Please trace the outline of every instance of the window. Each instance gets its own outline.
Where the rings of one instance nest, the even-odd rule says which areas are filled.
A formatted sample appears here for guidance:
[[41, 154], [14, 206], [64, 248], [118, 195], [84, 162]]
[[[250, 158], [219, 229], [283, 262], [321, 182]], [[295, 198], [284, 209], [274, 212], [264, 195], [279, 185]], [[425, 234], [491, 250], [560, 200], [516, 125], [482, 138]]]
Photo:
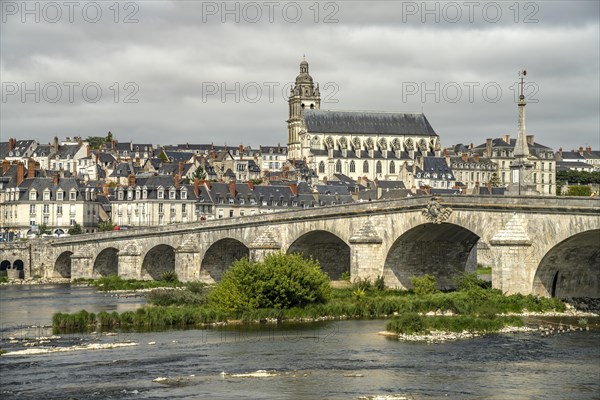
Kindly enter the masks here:
[[45, 191], [43, 194], [43, 200], [45, 201], [49, 201], [50, 199], [50, 193], [49, 191]]
[[170, 190], [169, 193], [169, 199], [175, 199], [175, 190]]
[[43, 207], [43, 212], [44, 214], [48, 214], [49, 212], [49, 206], [48, 204], [44, 204]]
[[319, 168], [319, 173], [325, 173], [325, 165], [323, 161], [322, 160], [319, 164], [318, 170]]
[[[74, 218], [71, 218], [70, 220], [70, 224], [71, 226], [75, 225], [76, 221]], [[45, 223], [47, 223], [46, 221]]]
[[184, 202], [182, 205], [182, 213], [186, 213], [186, 205]]
[[185, 200], [186, 198], [187, 200], [187, 191], [183, 190], [180, 193], [181, 199]]
[[176, 210], [175, 208], [175, 204], [171, 204], [170, 208], [170, 212], [171, 214], [175, 214]]
[[36, 191], [34, 190], [32, 190], [29, 195], [29, 200], [31, 201], [35, 201], [36, 199]]
[[123, 200], [123, 191], [120, 190], [118, 193], [118, 200]]
[[62, 215], [62, 205], [57, 205], [57, 215]]
[[64, 192], [60, 190], [56, 192], [56, 196], [58, 201], [62, 201], [63, 200]]
[[163, 213], [164, 211], [164, 205], [163, 203], [159, 203], [158, 206], [158, 211], [159, 213]]
[[364, 161], [363, 166], [363, 173], [368, 173], [369, 171], [369, 166], [367, 161]]
[[223, 209], [218, 209], [218, 218], [221, 219], [223, 218]]
[[75, 191], [71, 191], [70, 194], [70, 201], [75, 201], [76, 199], [76, 193]]
[[159, 189], [157, 193], [158, 200], [159, 199], [164, 199], [164, 190], [160, 189]]
[[336, 173], [341, 173], [342, 171], [342, 167], [341, 162], [342, 161], [338, 160], [335, 167]]
[[30, 207], [30, 213], [31, 215], [35, 215], [36, 211], [36, 206], [33, 204], [31, 204]]
[[396, 172], [395, 168], [395, 164], [394, 161], [391, 161], [389, 167], [389, 173], [391, 174], [395, 174]]
[[351, 173], [357, 172], [356, 171], [355, 161], [354, 163], [353, 159], [350, 163], [350, 164], [349, 168]]
[[229, 216], [231, 219], [234, 215], [234, 211], [232, 208], [229, 212]]
[[382, 172], [382, 166], [381, 161], [378, 161], [376, 165], [376, 172], [377, 174], [381, 174]]

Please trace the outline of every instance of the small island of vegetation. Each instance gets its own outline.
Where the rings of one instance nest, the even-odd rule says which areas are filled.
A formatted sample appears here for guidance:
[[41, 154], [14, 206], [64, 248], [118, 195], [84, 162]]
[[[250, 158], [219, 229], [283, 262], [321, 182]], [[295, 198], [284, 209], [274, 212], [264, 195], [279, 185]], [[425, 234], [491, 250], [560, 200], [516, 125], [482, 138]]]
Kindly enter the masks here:
[[530, 295], [505, 295], [498, 290], [490, 288], [488, 283], [478, 279], [476, 274], [465, 274], [455, 277], [456, 290], [447, 292], [438, 291], [435, 277], [427, 275], [412, 278], [413, 290], [387, 289], [381, 276], [374, 281], [359, 280], [342, 288], [332, 288], [329, 278], [320, 268], [318, 261], [305, 259], [299, 254], [288, 255], [278, 253], [268, 256], [262, 262], [254, 262], [244, 259], [234, 262], [218, 284], [212, 286], [199, 282], [179, 283], [174, 274], [165, 275], [161, 281], [139, 282], [122, 280], [115, 276], [88, 283], [105, 290], [148, 288], [162, 286], [147, 293], [148, 305], [135, 311], [93, 314], [86, 311], [70, 314], [58, 313], [53, 316], [53, 327], [56, 333], [102, 329], [161, 330], [171, 328], [202, 327], [218, 323], [248, 323], [298, 321], [315, 321], [329, 319], [388, 318], [386, 330], [400, 334], [421, 334], [433, 331], [491, 333], [508, 326], [523, 326], [521, 317], [502, 315], [525, 312], [564, 311], [566, 306], [561, 300], [553, 298], [541, 298]]

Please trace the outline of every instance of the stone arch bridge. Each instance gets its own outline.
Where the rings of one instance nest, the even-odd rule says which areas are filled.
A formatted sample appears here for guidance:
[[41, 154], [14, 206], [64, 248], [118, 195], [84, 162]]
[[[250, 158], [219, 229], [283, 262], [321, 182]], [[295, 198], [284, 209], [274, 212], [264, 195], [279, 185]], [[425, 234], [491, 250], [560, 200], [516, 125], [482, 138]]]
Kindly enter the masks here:
[[487, 259], [492, 268], [492, 285], [504, 292], [564, 297], [581, 296], [600, 297], [600, 199], [552, 197], [464, 196], [416, 197], [397, 200], [368, 202], [211, 221], [49, 239], [37, 239], [22, 243], [0, 245], [0, 261], [5, 269], [18, 272], [24, 277], [96, 278], [110, 274], [133, 279], [158, 279], [165, 271], [175, 271], [181, 280], [218, 281], [234, 260], [245, 257], [258, 261], [271, 252], [298, 252], [318, 260], [332, 279], [339, 279], [346, 271], [353, 280], [383, 276], [389, 287], [411, 288], [411, 277], [427, 273], [436, 276], [441, 288], [452, 288], [452, 277], [464, 271], [473, 272], [477, 264], [477, 249], [485, 248]]

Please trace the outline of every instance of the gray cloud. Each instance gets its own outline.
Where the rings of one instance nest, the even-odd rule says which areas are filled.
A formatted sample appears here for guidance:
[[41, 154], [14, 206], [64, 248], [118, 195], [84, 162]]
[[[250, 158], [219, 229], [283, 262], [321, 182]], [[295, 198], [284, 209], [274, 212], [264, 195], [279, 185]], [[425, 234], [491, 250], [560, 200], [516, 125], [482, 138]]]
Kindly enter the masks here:
[[[571, 2], [549, 1], [520, 3], [517, 23], [513, 2], [476, 3], [472, 23], [468, 18], [465, 2], [427, 2], [430, 11], [438, 7], [439, 24], [430, 13], [422, 23], [422, 2], [319, 2], [319, 16], [315, 15], [314, 2], [274, 3], [273, 23], [268, 20], [267, 7], [261, 6], [262, 15], [254, 24], [251, 3], [227, 3], [230, 10], [238, 4], [240, 23], [235, 23], [235, 14], [222, 15], [222, 2], [198, 2], [142, 1], [119, 11], [119, 23], [114, 22], [113, 2], [98, 2], [103, 14], [97, 23], [89, 23], [76, 11], [72, 24], [65, 13], [58, 23], [49, 23], [43, 14], [39, 23], [7, 12], [6, 4], [23, 4], [2, 0], [0, 73], [3, 87], [0, 122], [1, 139], [31, 137], [47, 143], [54, 136], [103, 135], [110, 130], [121, 140], [160, 143], [207, 142], [248, 145], [287, 143], [285, 86], [294, 80], [303, 54], [307, 56], [313, 78], [322, 86], [323, 108], [394, 111], [424, 111], [446, 146], [457, 142], [481, 144], [485, 138], [517, 133], [515, 89], [518, 69], [528, 69], [527, 129], [540, 142], [553, 147], [599, 146], [599, 2]], [[13, 82], [31, 89], [40, 82], [40, 100], [38, 104], [31, 93], [22, 103], [20, 93], [11, 96], [4, 92]], [[96, 103], [87, 101], [81, 89], [88, 83], [88, 95], [94, 99], [94, 88], [101, 87], [102, 95]], [[56, 104], [47, 100], [55, 98], [53, 82], [64, 90]], [[73, 101], [69, 102], [67, 82], [76, 82]], [[294, 6], [303, 12], [299, 22], [291, 22]], [[453, 24], [452, 6], [461, 10], [463, 17]], [[492, 23], [494, 6], [500, 8], [503, 16]], [[122, 22], [129, 13], [138, 23]], [[325, 24], [326, 15], [339, 22]], [[526, 15], [538, 22], [525, 23]], [[217, 85], [219, 93], [206, 92]], [[138, 103], [124, 102], [128, 95]], [[469, 85], [475, 89], [470, 99]]]

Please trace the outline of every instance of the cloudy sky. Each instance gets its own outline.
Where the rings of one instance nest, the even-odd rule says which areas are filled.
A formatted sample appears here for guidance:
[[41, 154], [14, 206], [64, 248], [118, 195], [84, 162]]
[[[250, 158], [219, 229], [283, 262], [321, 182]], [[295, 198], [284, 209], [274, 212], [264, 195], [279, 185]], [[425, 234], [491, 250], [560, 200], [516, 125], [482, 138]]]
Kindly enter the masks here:
[[486, 138], [517, 133], [517, 91], [518, 71], [526, 68], [527, 130], [539, 142], [554, 148], [600, 147], [599, 98], [599, 27], [599, 1], [466, 2], [356, 1], [240, 2], [184, 1], [90, 2], [2, 1], [0, 77], [2, 85], [0, 140], [33, 138], [46, 143], [54, 136], [104, 136], [110, 130], [119, 140], [158, 144], [177, 143], [209, 143], [233, 145], [286, 144], [287, 94], [304, 54], [315, 82], [320, 84], [323, 110], [423, 111], [446, 147], [458, 143], [483, 143]]

